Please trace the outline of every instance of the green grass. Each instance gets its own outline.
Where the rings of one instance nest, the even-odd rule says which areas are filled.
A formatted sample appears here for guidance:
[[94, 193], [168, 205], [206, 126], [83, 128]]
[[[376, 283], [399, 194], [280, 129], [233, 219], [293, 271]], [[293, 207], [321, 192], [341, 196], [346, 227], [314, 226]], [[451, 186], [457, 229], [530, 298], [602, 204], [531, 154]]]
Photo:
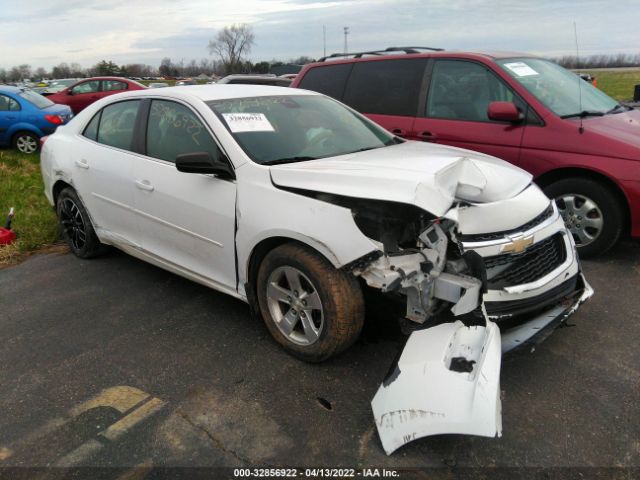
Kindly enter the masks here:
[[610, 70], [581, 70], [595, 76], [597, 80], [597, 87], [615, 99], [621, 101], [629, 101], [633, 99], [634, 86], [640, 84], [640, 69], [636, 70], [624, 70], [620, 71]]
[[38, 154], [26, 155], [11, 149], [0, 149], [0, 227], [4, 225], [10, 207], [15, 207], [15, 215], [12, 226], [19, 239], [14, 244], [7, 246], [0, 246], [0, 266], [16, 262], [23, 253], [54, 243], [59, 239], [56, 217], [43, 192], [44, 189], [41, 176]]

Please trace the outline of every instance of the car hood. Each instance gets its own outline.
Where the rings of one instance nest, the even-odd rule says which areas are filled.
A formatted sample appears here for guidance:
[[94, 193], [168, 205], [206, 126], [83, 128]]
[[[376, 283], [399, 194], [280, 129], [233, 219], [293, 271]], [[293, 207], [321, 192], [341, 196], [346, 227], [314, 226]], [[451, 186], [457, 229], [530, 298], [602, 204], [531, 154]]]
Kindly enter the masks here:
[[[584, 122], [584, 127], [587, 134], [593, 135], [593, 141], [600, 145], [606, 145], [606, 150], [601, 154], [636, 160], [640, 160], [640, 111], [636, 110], [632, 110], [627, 112], [606, 115], [601, 117], [595, 117]], [[614, 146], [605, 142], [602, 141], [608, 139], [612, 139], [617, 141], [620, 145]]]
[[398, 145], [329, 158], [270, 167], [272, 182], [278, 186], [362, 198], [392, 201], [415, 205], [437, 216], [442, 216], [449, 210], [455, 199], [474, 203], [490, 203], [514, 197], [525, 189], [531, 182], [532, 176], [524, 171], [501, 160], [479, 153], [457, 148], [408, 141]]

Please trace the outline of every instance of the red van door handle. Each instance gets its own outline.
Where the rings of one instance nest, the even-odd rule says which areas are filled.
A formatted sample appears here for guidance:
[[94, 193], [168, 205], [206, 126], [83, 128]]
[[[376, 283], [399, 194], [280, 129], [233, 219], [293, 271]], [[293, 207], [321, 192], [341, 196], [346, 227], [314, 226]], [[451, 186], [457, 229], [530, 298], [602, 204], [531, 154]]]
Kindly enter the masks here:
[[427, 131], [423, 131], [418, 134], [418, 136], [421, 140], [429, 142], [433, 142], [437, 141], [437, 136], [431, 132]]
[[390, 130], [392, 134], [402, 137], [405, 137], [406, 135], [406, 131], [403, 129], [397, 128], [395, 128]]

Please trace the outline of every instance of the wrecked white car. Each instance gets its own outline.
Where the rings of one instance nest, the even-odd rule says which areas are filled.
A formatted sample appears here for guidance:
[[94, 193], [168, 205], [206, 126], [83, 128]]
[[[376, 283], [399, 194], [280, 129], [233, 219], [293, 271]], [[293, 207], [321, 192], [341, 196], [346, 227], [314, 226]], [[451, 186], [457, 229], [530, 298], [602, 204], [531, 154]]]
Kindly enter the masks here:
[[565, 320], [592, 293], [581, 273], [572, 238], [552, 202], [531, 182], [531, 175], [500, 160], [471, 151], [401, 140], [335, 100], [308, 91], [262, 86], [212, 85], [137, 91], [111, 96], [95, 103], [45, 141], [42, 153], [42, 170], [47, 198], [56, 208], [65, 238], [78, 257], [94, 257], [111, 245], [175, 273], [247, 301], [280, 345], [301, 359], [317, 362], [342, 352], [357, 339], [364, 321], [363, 289], [376, 289], [391, 302], [402, 302], [402, 316], [415, 327], [400, 358], [371, 403], [384, 449], [389, 453], [414, 438], [439, 433], [500, 434], [499, 368], [501, 352], [537, 342]]

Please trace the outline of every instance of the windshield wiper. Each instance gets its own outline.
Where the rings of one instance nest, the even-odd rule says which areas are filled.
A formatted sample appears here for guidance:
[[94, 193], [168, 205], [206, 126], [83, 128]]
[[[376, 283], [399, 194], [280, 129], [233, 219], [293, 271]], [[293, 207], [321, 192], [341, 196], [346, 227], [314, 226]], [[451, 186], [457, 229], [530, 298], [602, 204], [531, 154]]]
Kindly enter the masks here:
[[616, 106], [606, 112], [606, 114], [613, 114], [620, 113], [624, 111], [628, 111], [633, 110], [633, 107], [631, 107], [627, 105], [617, 104]]
[[318, 157], [304, 156], [295, 156], [293, 157], [289, 157], [278, 159], [270, 160], [260, 163], [263, 165], [277, 165], [281, 164], [294, 163], [303, 161], [314, 160]]
[[606, 112], [596, 111], [588, 111], [586, 110], [584, 111], [572, 114], [562, 115], [560, 118], [564, 119], [577, 117], [578, 118], [582, 118], [594, 116], [604, 116]]

